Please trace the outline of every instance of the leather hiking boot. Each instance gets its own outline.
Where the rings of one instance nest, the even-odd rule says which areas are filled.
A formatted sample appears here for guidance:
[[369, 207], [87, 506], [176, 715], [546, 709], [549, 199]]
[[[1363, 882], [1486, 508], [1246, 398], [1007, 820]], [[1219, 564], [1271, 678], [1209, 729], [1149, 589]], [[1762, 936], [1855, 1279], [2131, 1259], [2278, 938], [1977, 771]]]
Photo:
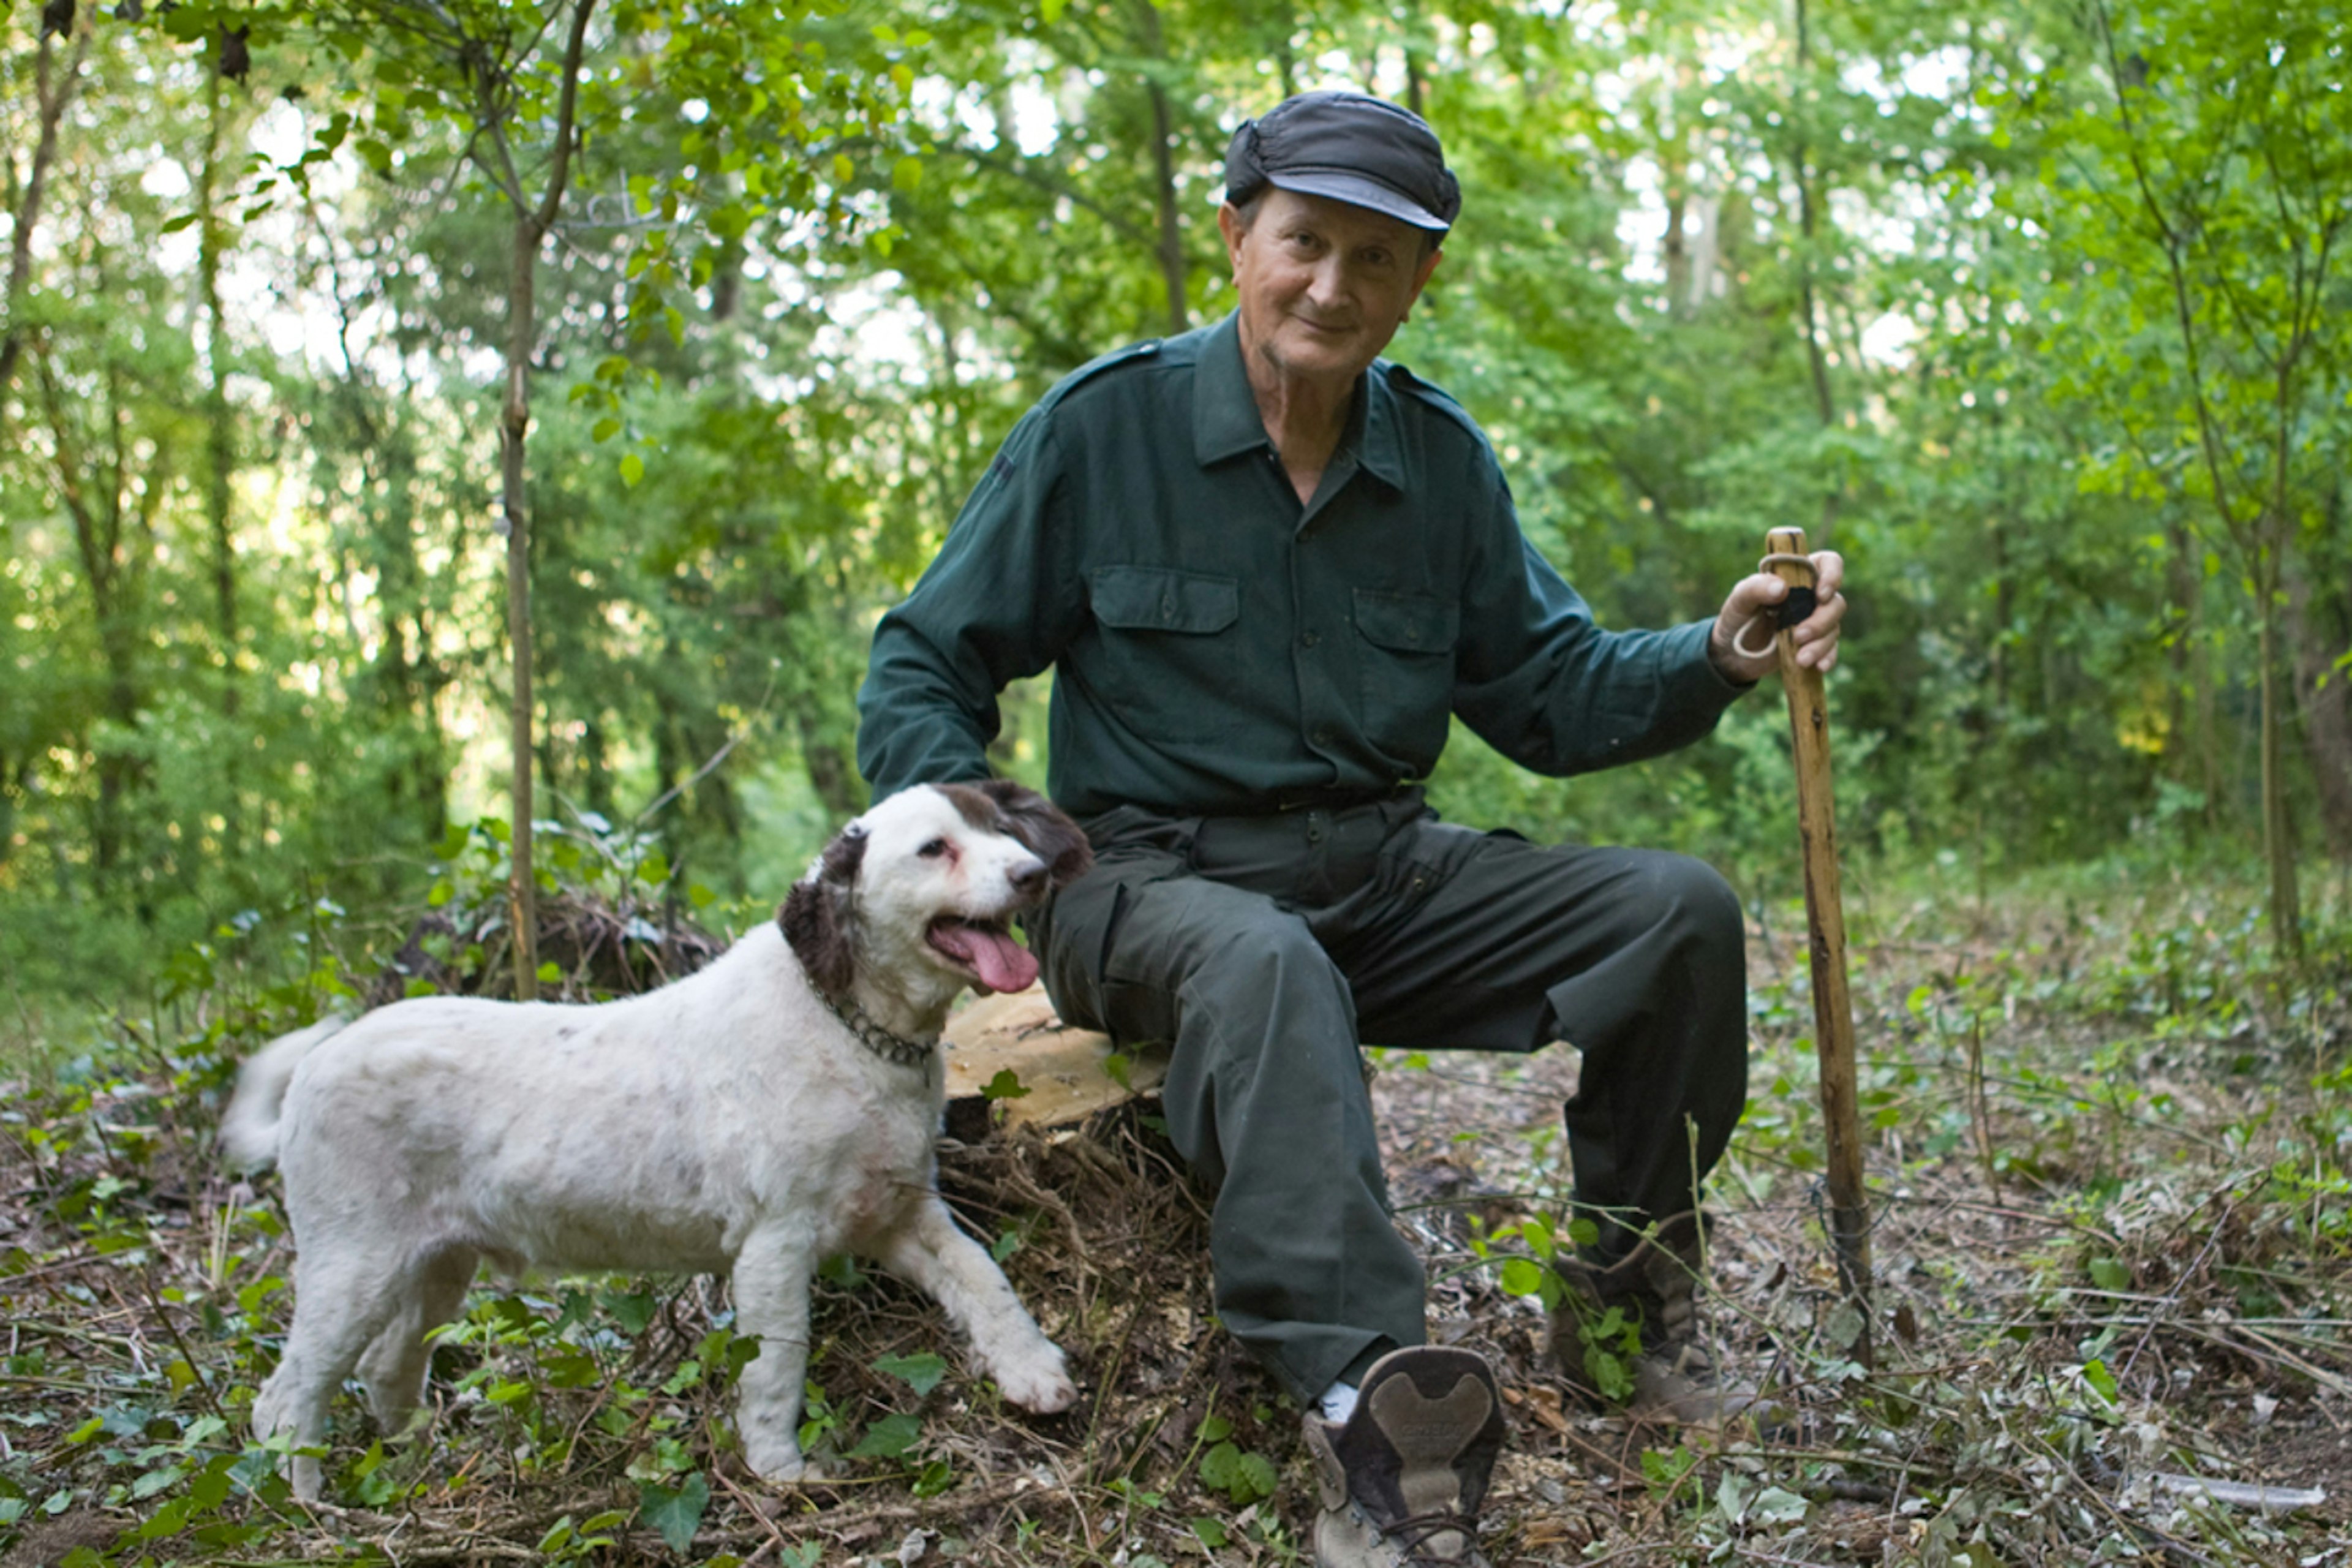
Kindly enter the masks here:
[[1361, 1382], [1357, 1407], [1343, 1426], [1308, 1412], [1304, 1426], [1322, 1504], [1314, 1536], [1316, 1568], [1490, 1568], [1477, 1543], [1477, 1514], [1506, 1433], [1496, 1382], [1486, 1361], [1475, 1352], [1454, 1348], [1414, 1347], [1393, 1351], [1374, 1363]]
[[1703, 1268], [1702, 1222], [1694, 1211], [1662, 1221], [1628, 1256], [1604, 1268], [1568, 1261], [1558, 1269], [1570, 1289], [1551, 1319], [1551, 1353], [1570, 1380], [1598, 1404], [1622, 1406], [1636, 1419], [1673, 1425], [1716, 1426], [1744, 1415], [1769, 1424], [1784, 1414], [1763, 1398], [1754, 1384], [1725, 1375], [1697, 1333], [1696, 1285]]

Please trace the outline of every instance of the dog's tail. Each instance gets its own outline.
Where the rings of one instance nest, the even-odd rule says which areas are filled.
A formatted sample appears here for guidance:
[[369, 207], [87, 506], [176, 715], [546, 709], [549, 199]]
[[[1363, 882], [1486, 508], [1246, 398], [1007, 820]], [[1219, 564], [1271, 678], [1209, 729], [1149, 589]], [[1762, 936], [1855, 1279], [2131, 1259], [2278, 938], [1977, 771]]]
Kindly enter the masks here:
[[302, 1030], [281, 1037], [248, 1058], [239, 1071], [237, 1085], [220, 1123], [219, 1146], [232, 1167], [240, 1172], [251, 1171], [274, 1161], [278, 1152], [281, 1106], [296, 1068], [309, 1052], [346, 1026], [348, 1018], [331, 1017]]

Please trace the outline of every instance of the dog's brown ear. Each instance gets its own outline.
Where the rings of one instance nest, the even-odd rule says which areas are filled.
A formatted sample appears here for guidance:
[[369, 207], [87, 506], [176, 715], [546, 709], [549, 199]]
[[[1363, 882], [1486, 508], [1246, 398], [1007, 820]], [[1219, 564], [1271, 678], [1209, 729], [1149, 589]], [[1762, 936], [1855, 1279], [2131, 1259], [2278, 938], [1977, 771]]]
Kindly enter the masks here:
[[849, 992], [855, 967], [854, 892], [866, 844], [866, 832], [853, 825], [829, 843], [810, 874], [793, 887], [779, 912], [779, 925], [811, 980], [826, 996], [838, 999]]
[[1065, 885], [1085, 873], [1092, 866], [1091, 846], [1076, 824], [1044, 795], [1010, 779], [989, 779], [977, 785], [1003, 812], [1007, 832], [1046, 863], [1055, 885]]

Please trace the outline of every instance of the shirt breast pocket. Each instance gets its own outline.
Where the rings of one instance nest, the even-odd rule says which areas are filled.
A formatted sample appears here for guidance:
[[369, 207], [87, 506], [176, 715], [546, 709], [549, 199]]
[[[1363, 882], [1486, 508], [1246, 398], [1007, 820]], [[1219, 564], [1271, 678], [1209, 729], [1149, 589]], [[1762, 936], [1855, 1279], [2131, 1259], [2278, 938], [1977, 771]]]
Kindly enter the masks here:
[[1455, 604], [1431, 595], [1388, 593], [1358, 587], [1353, 593], [1355, 623], [1360, 645], [1362, 709], [1367, 734], [1378, 748], [1406, 766], [1410, 777], [1423, 775], [1433, 767], [1447, 738], [1461, 611]]
[[1246, 675], [1236, 629], [1240, 613], [1239, 582], [1234, 578], [1168, 568], [1122, 565], [1095, 568], [1089, 574], [1090, 606], [1100, 635], [1100, 658], [1087, 678], [1118, 709], [1129, 728], [1153, 740], [1202, 740], [1230, 731], [1235, 683]]

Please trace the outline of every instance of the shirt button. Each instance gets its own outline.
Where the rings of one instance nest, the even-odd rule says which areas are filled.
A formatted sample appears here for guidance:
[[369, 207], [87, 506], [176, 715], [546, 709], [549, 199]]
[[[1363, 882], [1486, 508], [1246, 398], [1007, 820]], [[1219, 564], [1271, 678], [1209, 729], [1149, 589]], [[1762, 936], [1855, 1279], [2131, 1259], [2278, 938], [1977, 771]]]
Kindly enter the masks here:
[[1311, 742], [1318, 748], [1328, 748], [1332, 742], [1332, 731], [1327, 728], [1317, 728], [1310, 736]]
[[1311, 629], [1303, 633], [1300, 639], [1303, 647], [1311, 648], [1317, 647], [1320, 640], [1319, 634]]
[[1172, 595], [1164, 597], [1160, 607], [1163, 622], [1173, 622], [1176, 606]]

